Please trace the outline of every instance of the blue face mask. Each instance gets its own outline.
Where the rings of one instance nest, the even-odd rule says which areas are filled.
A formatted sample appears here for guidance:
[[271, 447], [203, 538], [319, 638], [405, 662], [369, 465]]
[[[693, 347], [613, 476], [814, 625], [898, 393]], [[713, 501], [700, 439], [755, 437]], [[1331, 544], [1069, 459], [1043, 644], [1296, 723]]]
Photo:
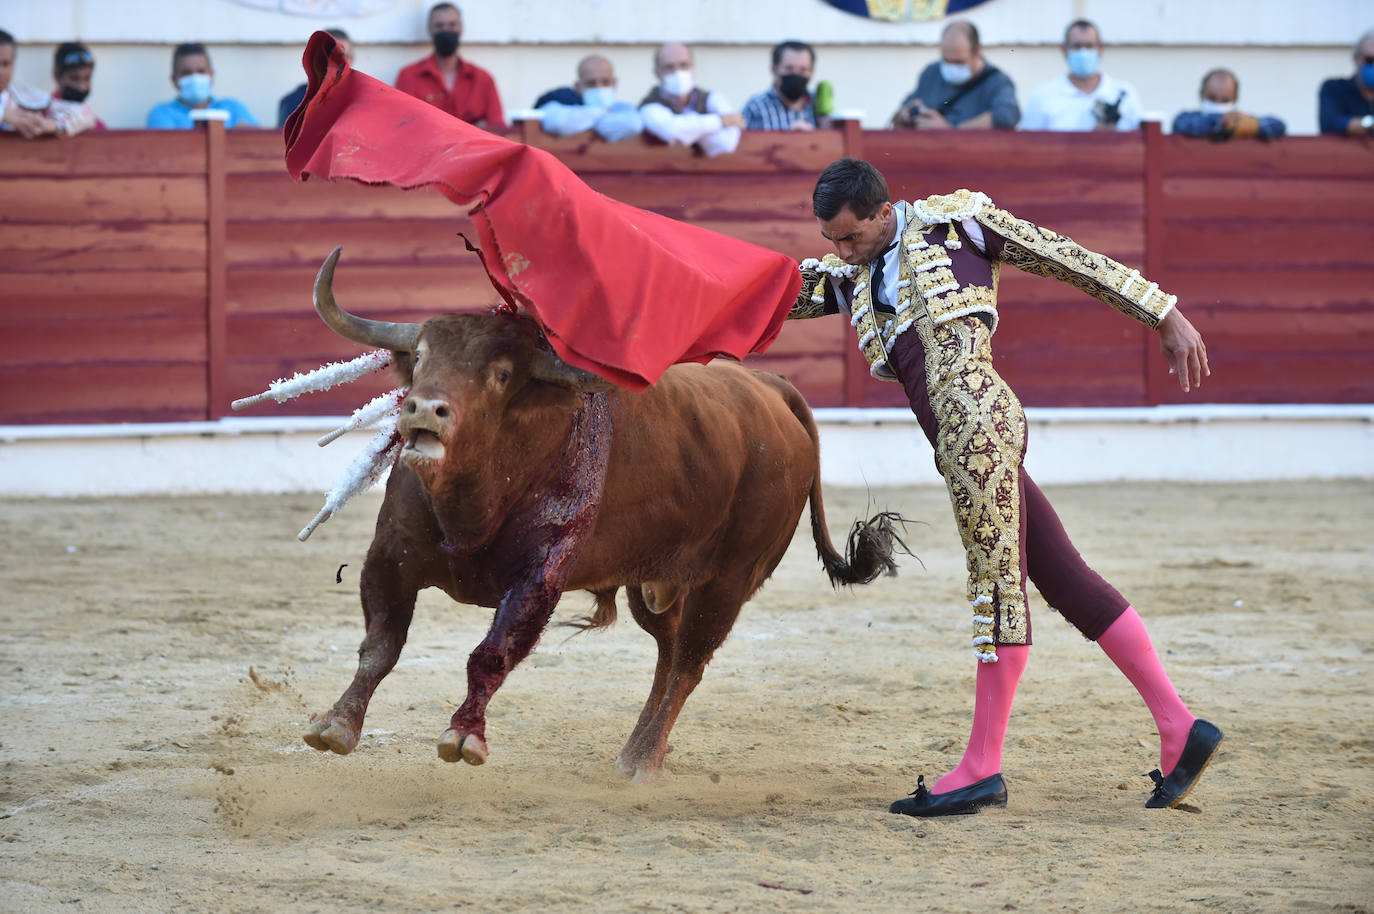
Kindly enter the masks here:
[[1366, 63], [1360, 67], [1359, 72], [1360, 81], [1366, 88], [1374, 88], [1374, 63]]
[[201, 73], [186, 74], [177, 80], [179, 97], [191, 107], [203, 104], [211, 99], [212, 78], [209, 74]]
[[971, 68], [966, 64], [955, 64], [940, 60], [939, 69], [943, 80], [953, 85], [961, 85], [969, 80], [972, 76]]
[[1067, 61], [1070, 72], [1075, 76], [1081, 78], [1087, 78], [1098, 73], [1100, 66], [1100, 59], [1099, 52], [1093, 48], [1075, 48], [1068, 51], [1067, 56]]
[[600, 108], [609, 109], [615, 101], [615, 88], [611, 86], [602, 86], [598, 87], [592, 87], [582, 90], [583, 105]]

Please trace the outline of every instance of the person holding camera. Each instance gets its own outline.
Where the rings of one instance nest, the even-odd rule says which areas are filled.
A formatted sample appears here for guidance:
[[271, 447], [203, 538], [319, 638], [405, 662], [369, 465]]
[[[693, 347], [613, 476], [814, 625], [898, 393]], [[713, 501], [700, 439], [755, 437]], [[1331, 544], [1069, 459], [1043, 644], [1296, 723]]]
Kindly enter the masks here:
[[1068, 68], [1067, 74], [1038, 86], [1028, 98], [1019, 126], [1021, 130], [1077, 131], [1110, 130], [1127, 131], [1139, 128], [1144, 108], [1134, 87], [1101, 71], [1101, 61], [1104, 48], [1098, 28], [1091, 21], [1080, 19], [1068, 25], [1062, 47]]
[[957, 128], [964, 129], [1015, 128], [1020, 116], [1014, 84], [1007, 75], [984, 60], [978, 31], [972, 23], [956, 19], [944, 29], [941, 39], [941, 60], [930, 64], [921, 73], [915, 90], [905, 98], [892, 118], [892, 126], [900, 128], [939, 129]]

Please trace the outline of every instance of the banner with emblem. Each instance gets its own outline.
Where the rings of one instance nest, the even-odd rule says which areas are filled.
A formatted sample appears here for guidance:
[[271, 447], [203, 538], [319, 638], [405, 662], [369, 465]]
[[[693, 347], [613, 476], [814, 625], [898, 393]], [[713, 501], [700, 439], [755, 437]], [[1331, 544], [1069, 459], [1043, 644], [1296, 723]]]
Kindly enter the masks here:
[[894, 22], [927, 21], [966, 11], [983, 4], [989, 0], [823, 0], [828, 4], [845, 12], [879, 21]]

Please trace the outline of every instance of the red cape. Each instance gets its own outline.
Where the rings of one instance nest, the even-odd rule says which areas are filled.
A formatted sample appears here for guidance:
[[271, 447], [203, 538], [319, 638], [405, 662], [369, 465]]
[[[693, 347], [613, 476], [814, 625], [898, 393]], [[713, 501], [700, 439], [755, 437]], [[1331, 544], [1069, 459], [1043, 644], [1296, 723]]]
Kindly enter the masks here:
[[343, 178], [410, 189], [433, 186], [460, 207], [471, 207], [486, 272], [507, 302], [525, 306], [541, 324], [560, 358], [626, 387], [639, 390], [653, 383], [672, 363], [762, 352], [776, 337], [802, 285], [796, 262], [783, 254], [617, 202], [591, 189], [551, 154], [486, 132], [350, 68], [331, 35], [315, 32], [302, 59], [309, 81], [305, 99], [285, 124], [286, 164], [293, 178]]

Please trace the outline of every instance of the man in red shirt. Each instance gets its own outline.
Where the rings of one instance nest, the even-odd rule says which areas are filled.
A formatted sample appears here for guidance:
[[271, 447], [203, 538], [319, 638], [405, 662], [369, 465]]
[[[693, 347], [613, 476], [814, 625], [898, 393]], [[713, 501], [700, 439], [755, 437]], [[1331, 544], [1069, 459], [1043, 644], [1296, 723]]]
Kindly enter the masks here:
[[396, 88], [469, 123], [495, 131], [502, 131], [507, 127], [494, 80], [488, 72], [460, 58], [458, 51], [462, 30], [462, 12], [452, 3], [442, 2], [434, 5], [429, 12], [428, 30], [435, 48], [434, 54], [402, 69], [397, 77]]

